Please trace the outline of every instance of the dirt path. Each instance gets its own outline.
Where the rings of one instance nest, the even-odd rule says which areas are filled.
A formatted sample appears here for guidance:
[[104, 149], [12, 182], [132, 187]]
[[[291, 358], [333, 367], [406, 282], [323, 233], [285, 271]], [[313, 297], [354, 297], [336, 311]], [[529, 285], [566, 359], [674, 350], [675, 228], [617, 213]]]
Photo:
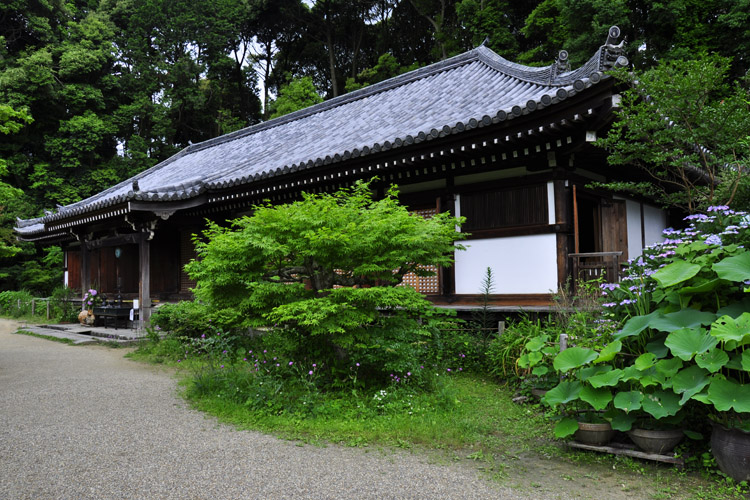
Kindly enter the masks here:
[[448, 466], [434, 465], [415, 455], [398, 452], [384, 454], [334, 446], [322, 447], [304, 446], [257, 433], [234, 430], [190, 409], [175, 394], [175, 380], [168, 374], [123, 358], [123, 350], [92, 346], [71, 346], [27, 336], [11, 334], [16, 325], [2, 320], [0, 330], [0, 497], [13, 499], [82, 498], [206, 499], [277, 498], [538, 498], [538, 495], [521, 495], [482, 479], [474, 468], [459, 464]]
[[13, 333], [17, 324], [0, 319], [0, 498], [22, 499], [73, 498], [213, 499], [230, 498], [378, 498], [481, 498], [506, 499], [580, 498], [603, 499], [680, 498], [672, 482], [654, 474], [623, 473], [600, 464], [574, 464], [522, 454], [495, 462], [490, 473], [500, 475], [502, 485], [488, 480], [481, 470], [486, 464], [465, 461], [448, 465], [431, 463], [428, 457], [397, 450], [384, 452], [349, 448], [304, 446], [258, 433], [235, 430], [187, 407], [175, 394], [175, 379], [165, 371], [124, 359], [124, 350], [98, 346], [73, 346]]

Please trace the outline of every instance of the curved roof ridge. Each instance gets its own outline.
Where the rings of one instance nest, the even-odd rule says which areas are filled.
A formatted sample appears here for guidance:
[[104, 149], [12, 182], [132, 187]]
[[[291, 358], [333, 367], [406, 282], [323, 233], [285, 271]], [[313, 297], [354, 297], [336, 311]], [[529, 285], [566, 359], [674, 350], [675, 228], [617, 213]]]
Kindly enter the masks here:
[[[622, 44], [616, 45], [620, 29], [611, 27], [607, 41], [586, 63], [572, 71], [564, 71], [568, 54], [563, 52], [554, 64], [543, 67], [533, 67], [509, 61], [483, 45], [459, 55], [391, 78], [284, 116], [186, 147], [172, 156], [134, 176], [81, 201], [59, 208], [57, 212], [18, 224], [19, 228], [58, 220], [136, 199], [163, 201], [177, 196], [188, 197], [212, 189], [340, 161], [442, 136], [520, 116], [559, 102], [606, 77], [604, 71], [627, 63]], [[211, 154], [220, 155], [226, 167], [196, 174]], [[403, 118], [403, 98], [413, 99], [424, 115]], [[354, 125], [350, 132], [344, 133], [326, 128], [343, 120]], [[369, 110], [373, 107], [382, 112], [377, 124], [362, 124], [372, 119]], [[395, 130], [392, 125], [394, 118], [402, 121], [403, 129]], [[290, 143], [295, 146], [294, 155], [282, 151]], [[306, 127], [313, 127], [312, 132], [302, 134]], [[277, 161], [269, 161], [271, 157], [285, 156]], [[477, 85], [484, 85], [479, 93]], [[215, 146], [217, 153], [210, 153]], [[236, 147], [231, 142], [239, 141]]]
[[479, 50], [485, 47], [479, 47], [458, 55], [379, 82], [297, 111], [214, 138], [188, 146], [183, 151], [190, 153], [247, 136], [270, 128], [274, 128], [354, 101], [410, 83], [479, 59]]

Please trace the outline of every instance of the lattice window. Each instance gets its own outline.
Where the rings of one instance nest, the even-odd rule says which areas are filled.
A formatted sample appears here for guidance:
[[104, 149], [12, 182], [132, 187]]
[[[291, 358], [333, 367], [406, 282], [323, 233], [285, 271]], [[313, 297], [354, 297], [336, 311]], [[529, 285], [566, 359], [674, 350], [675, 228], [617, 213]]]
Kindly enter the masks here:
[[[402, 281], [402, 285], [409, 285], [422, 294], [440, 294], [440, 282], [439, 269], [433, 265], [426, 266], [420, 266], [420, 269], [425, 269], [435, 274], [428, 276], [418, 276], [413, 273], [409, 273], [404, 276]], [[412, 213], [419, 215], [426, 219], [429, 219], [438, 213], [436, 208], [429, 208], [425, 209], [412, 210]]]
[[467, 218], [461, 229], [467, 231], [529, 225], [544, 224], [548, 222], [547, 193], [546, 183], [537, 185], [518, 187], [482, 192], [461, 194], [461, 215]]

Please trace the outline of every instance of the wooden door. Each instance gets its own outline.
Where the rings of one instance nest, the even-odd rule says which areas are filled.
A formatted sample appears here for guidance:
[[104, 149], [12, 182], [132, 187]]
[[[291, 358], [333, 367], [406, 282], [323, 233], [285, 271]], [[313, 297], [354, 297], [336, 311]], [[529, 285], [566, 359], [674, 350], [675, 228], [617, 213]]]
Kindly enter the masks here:
[[627, 221], [626, 204], [624, 200], [606, 200], [601, 206], [601, 230], [602, 252], [622, 252], [620, 258], [620, 262], [627, 262], [628, 256]]

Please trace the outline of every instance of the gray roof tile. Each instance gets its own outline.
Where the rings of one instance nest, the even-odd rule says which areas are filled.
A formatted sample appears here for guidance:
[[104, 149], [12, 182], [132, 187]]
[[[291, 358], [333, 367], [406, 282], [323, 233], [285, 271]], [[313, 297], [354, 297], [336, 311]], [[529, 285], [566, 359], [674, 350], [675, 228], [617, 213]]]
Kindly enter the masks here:
[[585, 64], [576, 70], [557, 74], [556, 64], [542, 69], [511, 63], [484, 46], [444, 61], [416, 70], [291, 114], [188, 147], [172, 157], [132, 178], [80, 202], [59, 208], [57, 212], [38, 219], [19, 221], [16, 230], [22, 236], [43, 230], [45, 224], [131, 200], [162, 201], [187, 199], [211, 189], [220, 189], [269, 177], [341, 161], [444, 136], [518, 117], [555, 104], [606, 78], [602, 72], [612, 67], [618, 47], [604, 46]]

